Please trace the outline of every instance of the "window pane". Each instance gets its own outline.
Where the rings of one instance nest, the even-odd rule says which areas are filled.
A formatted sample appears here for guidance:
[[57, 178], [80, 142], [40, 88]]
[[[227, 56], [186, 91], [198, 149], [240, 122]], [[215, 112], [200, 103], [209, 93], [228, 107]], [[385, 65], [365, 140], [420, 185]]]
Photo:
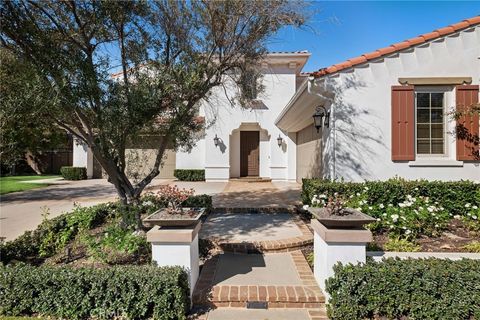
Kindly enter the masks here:
[[443, 109], [432, 109], [431, 112], [431, 122], [434, 123], [443, 123]]
[[442, 108], [443, 110], [443, 98], [444, 94], [442, 93], [431, 93], [431, 108]]
[[431, 127], [431, 137], [434, 138], [443, 138], [443, 124], [432, 124]]
[[417, 140], [417, 153], [420, 154], [430, 154], [430, 144], [429, 140]]
[[420, 138], [430, 138], [430, 125], [428, 124], [420, 124], [418, 125], [417, 126], [417, 137]]
[[444, 145], [443, 140], [432, 140], [432, 154], [443, 154], [444, 152]]
[[417, 123], [429, 123], [430, 121], [430, 110], [428, 109], [418, 109], [417, 112]]
[[430, 94], [428, 93], [417, 93], [417, 108], [429, 108], [430, 106]]

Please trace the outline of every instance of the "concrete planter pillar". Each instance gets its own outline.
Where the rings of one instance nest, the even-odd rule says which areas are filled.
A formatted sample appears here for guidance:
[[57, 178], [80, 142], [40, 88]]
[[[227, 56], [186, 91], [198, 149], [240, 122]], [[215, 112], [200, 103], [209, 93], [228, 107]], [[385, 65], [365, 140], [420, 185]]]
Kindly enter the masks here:
[[193, 291], [199, 275], [199, 258], [198, 235], [201, 225], [200, 221], [191, 227], [179, 228], [169, 228], [154, 226], [151, 230], [147, 232], [147, 241], [152, 244], [152, 260], [156, 262], [158, 266], [180, 266], [186, 269], [188, 273], [188, 277], [190, 288], [190, 297], [192, 297]]
[[333, 266], [339, 262], [343, 264], [353, 263], [354, 264], [366, 262], [366, 244], [372, 240], [372, 233], [368, 230], [363, 228], [351, 229], [336, 229], [328, 228], [321, 223], [317, 219], [312, 219], [311, 224], [314, 231], [314, 275], [317, 282], [328, 300], [328, 296], [325, 290], [325, 280], [334, 275]]

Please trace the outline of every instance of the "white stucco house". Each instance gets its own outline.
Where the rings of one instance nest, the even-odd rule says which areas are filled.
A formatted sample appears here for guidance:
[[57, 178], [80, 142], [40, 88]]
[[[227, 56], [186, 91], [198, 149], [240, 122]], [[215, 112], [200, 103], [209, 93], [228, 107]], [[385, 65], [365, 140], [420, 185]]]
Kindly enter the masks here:
[[[317, 177], [355, 181], [385, 179], [397, 176], [409, 179], [452, 180], [467, 179], [480, 181], [480, 162], [469, 152], [479, 146], [456, 138], [453, 133], [457, 121], [445, 114], [455, 108], [478, 102], [480, 77], [480, 16], [457, 23], [308, 74], [301, 71], [310, 55], [307, 51], [270, 53], [259, 67], [263, 74], [263, 85], [265, 89], [248, 109], [230, 107], [222, 88], [214, 92], [215, 102], [201, 107], [200, 114], [208, 122], [215, 119], [214, 124], [206, 128], [205, 135], [191, 151], [169, 151], [161, 177], [170, 177], [175, 169], [204, 169], [206, 181], [219, 181], [252, 176], [275, 180], [298, 181], [305, 177]], [[93, 162], [87, 148], [74, 145], [74, 165], [90, 167]], [[478, 135], [479, 122], [478, 115], [459, 119], [471, 132]], [[315, 128], [313, 115], [317, 110], [324, 114], [321, 127]], [[88, 172], [91, 177], [95, 168], [89, 168]]]

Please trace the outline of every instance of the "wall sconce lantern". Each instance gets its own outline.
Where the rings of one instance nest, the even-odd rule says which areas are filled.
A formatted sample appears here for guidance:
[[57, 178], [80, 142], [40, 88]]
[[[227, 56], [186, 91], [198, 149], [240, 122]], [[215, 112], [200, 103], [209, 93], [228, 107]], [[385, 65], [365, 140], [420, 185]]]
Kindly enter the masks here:
[[279, 137], [277, 139], [277, 143], [279, 147], [281, 147], [283, 143], [283, 139], [280, 135], [279, 133]]
[[[315, 127], [318, 133], [321, 128], [322, 128], [322, 123], [327, 129], [329, 126], [329, 122], [330, 112], [326, 110], [323, 106], [318, 106], [316, 109], [315, 113], [313, 114], [314, 124]], [[322, 119], [325, 118], [324, 120]]]
[[215, 136], [213, 140], [214, 142], [215, 147], [217, 147], [219, 143], [219, 139], [220, 140], [217, 136], [217, 134], [215, 134]]

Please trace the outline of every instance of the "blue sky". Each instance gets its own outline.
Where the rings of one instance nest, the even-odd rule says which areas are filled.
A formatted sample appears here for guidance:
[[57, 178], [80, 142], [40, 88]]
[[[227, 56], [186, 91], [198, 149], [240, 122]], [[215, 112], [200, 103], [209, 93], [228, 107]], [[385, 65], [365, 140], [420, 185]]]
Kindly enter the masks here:
[[389, 45], [460, 21], [480, 14], [480, 1], [441, 1], [426, 1], [422, 2], [406, 1], [315, 1], [310, 9], [316, 12], [309, 23], [310, 30], [301, 30], [290, 28], [285, 28], [281, 30], [268, 46], [270, 51], [288, 51], [307, 50], [313, 54], [303, 71], [313, 71]]

